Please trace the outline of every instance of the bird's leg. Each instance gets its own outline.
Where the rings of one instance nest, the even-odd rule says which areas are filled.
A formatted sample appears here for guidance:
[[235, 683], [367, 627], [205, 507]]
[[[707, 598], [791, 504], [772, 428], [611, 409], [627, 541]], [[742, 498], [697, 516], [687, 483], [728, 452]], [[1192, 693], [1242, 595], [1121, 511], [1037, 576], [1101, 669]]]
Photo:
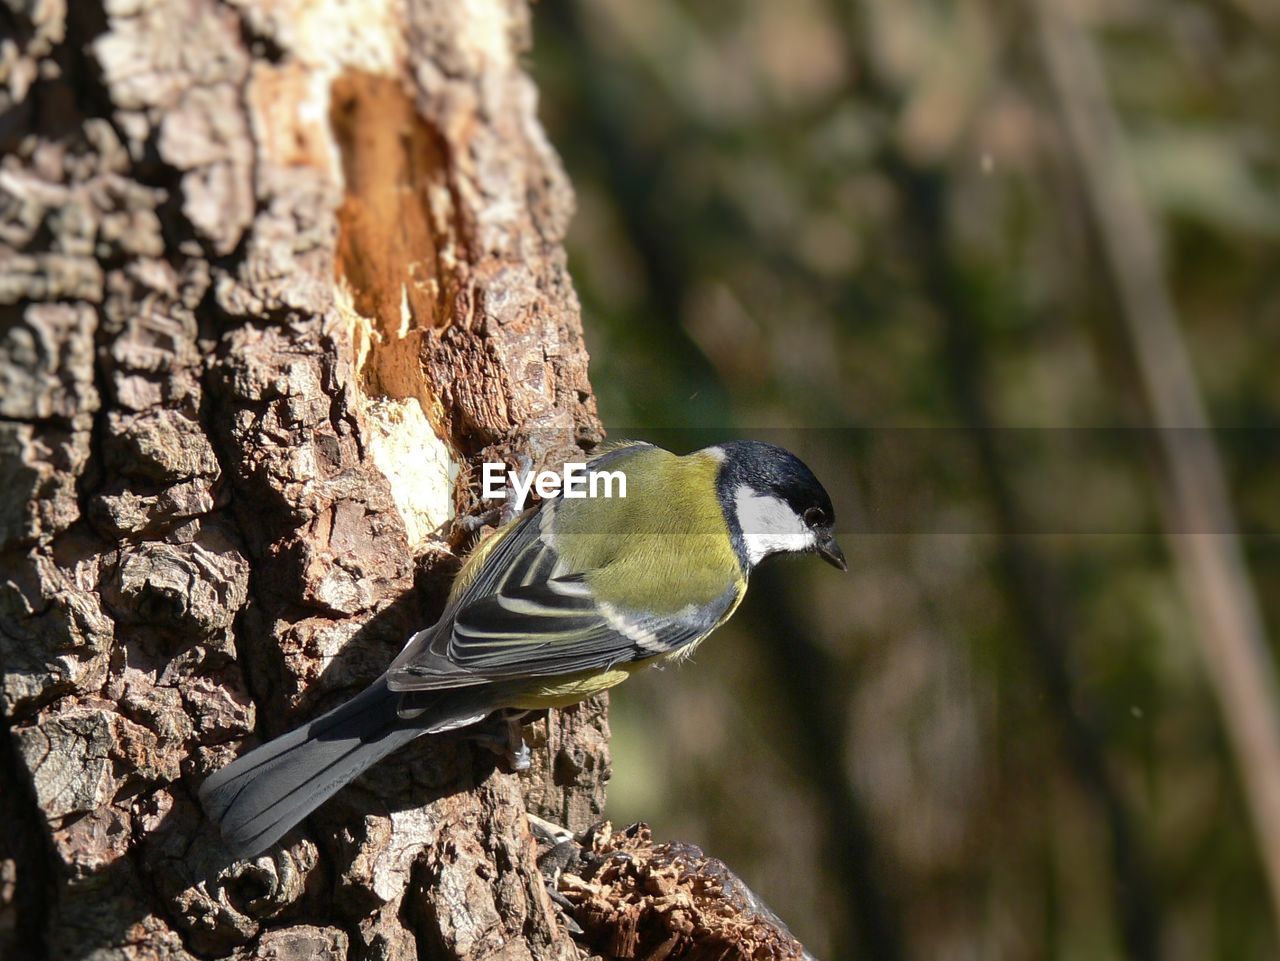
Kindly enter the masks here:
[[467, 533], [471, 534], [487, 525], [497, 526], [502, 516], [502, 508], [494, 507], [475, 515], [466, 515], [454, 518], [454, 522], [459, 528]]
[[528, 770], [531, 765], [531, 752], [523, 736], [522, 714], [506, 718], [507, 732], [507, 748], [505, 756], [513, 772], [520, 772]]
[[505, 710], [496, 713], [480, 724], [468, 729], [467, 736], [494, 753], [504, 757], [513, 772], [521, 772], [529, 769], [531, 762], [531, 752], [524, 740], [522, 720], [527, 712], [523, 711]]

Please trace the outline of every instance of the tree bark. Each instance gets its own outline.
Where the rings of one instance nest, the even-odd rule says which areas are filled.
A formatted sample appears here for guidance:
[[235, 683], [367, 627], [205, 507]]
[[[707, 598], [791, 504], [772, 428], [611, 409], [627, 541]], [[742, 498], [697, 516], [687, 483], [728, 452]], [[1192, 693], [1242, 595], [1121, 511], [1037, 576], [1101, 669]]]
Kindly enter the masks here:
[[228, 866], [194, 799], [201, 779], [256, 741], [279, 733], [354, 692], [381, 671], [411, 631], [434, 619], [462, 548], [449, 519], [473, 508], [467, 471], [485, 457], [554, 465], [599, 439], [578, 313], [561, 246], [572, 195], [535, 118], [535, 91], [518, 62], [530, 36], [525, 0], [372, 0], [367, 4], [286, 0], [53, 0], [0, 6], [0, 663], [3, 667], [0, 795], [0, 956], [18, 958], [188, 958], [565, 959], [581, 957], [544, 890], [524, 809], [580, 830], [599, 816], [609, 764], [604, 701], [551, 716], [529, 777], [498, 773], [492, 757], [455, 738], [429, 738], [377, 767], [266, 856]]

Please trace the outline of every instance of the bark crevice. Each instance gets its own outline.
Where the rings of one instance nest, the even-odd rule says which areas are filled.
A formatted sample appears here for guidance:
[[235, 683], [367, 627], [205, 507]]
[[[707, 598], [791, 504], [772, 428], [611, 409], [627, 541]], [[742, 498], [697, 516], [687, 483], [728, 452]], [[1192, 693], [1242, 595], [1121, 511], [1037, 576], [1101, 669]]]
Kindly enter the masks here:
[[34, 961], [40, 961], [48, 955], [45, 933], [53, 899], [54, 881], [50, 874], [51, 854], [43, 840], [39, 807], [26, 782], [25, 772], [10, 746], [9, 723], [0, 718], [0, 815], [7, 829], [0, 833], [0, 957], [19, 957], [20, 950]]

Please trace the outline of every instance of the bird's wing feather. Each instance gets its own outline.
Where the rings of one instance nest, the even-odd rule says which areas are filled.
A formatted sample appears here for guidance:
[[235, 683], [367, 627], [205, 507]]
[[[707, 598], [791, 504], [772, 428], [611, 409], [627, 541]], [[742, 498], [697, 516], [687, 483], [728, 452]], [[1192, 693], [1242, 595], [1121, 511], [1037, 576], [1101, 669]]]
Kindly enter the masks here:
[[556, 550], [539, 537], [536, 513], [520, 521], [521, 528], [506, 536], [446, 618], [414, 639], [394, 662], [389, 673], [390, 688], [401, 691], [428, 690], [484, 684], [516, 678], [560, 675], [596, 670], [677, 651], [707, 635], [739, 598], [736, 584], [708, 605], [690, 605], [675, 612], [659, 614], [631, 611], [598, 600], [585, 573], [558, 573]]
[[393, 690], [431, 690], [528, 677], [544, 677], [607, 669], [620, 664], [675, 652], [707, 635], [736, 598], [731, 590], [719, 604], [686, 608], [671, 615], [644, 615], [603, 604], [588, 595], [566, 595], [558, 592], [564, 583], [554, 579], [546, 584], [512, 589], [479, 600], [459, 612], [450, 631], [440, 633], [414, 657], [396, 665], [389, 680]]

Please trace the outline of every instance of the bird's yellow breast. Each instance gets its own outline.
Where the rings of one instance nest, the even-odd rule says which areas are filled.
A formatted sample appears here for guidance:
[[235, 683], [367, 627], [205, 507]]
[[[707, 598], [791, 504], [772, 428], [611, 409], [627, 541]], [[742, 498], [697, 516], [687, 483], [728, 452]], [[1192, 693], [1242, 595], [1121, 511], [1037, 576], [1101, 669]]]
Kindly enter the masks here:
[[544, 683], [540, 685], [533, 679], [526, 680], [525, 688], [512, 698], [510, 706], [527, 710], [536, 710], [569, 706], [620, 683], [647, 662], [633, 662], [604, 672], [587, 672], [546, 678]]
[[596, 596], [622, 608], [659, 614], [673, 613], [688, 605], [711, 604], [743, 575], [715, 489], [719, 460], [705, 451], [680, 457], [658, 448], [640, 447], [611, 459], [609, 469], [623, 471], [627, 480], [627, 497], [618, 500], [592, 499], [557, 504], [551, 529], [555, 546], [568, 570], [584, 571]]

